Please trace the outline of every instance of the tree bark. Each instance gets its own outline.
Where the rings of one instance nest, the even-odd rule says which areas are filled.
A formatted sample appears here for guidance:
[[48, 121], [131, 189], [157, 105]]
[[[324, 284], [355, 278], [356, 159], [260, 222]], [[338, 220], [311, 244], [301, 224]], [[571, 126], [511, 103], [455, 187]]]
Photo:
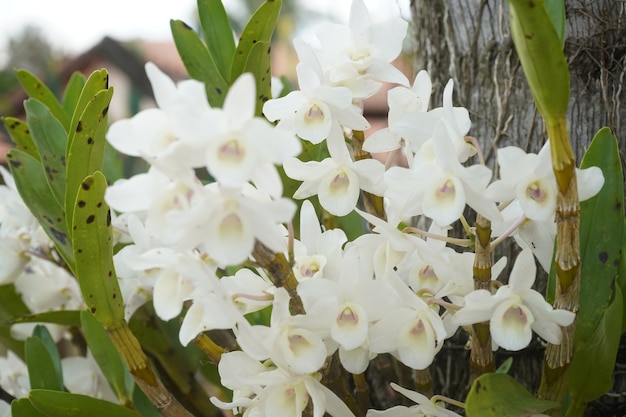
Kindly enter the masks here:
[[[476, 137], [481, 145], [488, 165], [495, 169], [496, 149], [514, 144], [530, 152], [537, 152], [545, 143], [546, 135], [542, 119], [536, 110], [510, 36], [508, 6], [504, 0], [411, 0], [415, 46], [415, 70], [428, 70], [433, 82], [433, 96], [430, 107], [441, 107], [443, 87], [451, 77], [454, 81], [454, 104], [469, 109], [472, 125], [470, 135]], [[573, 148], [578, 164], [595, 133], [604, 126], [610, 127], [618, 140], [623, 162], [626, 151], [626, 134], [623, 130], [626, 125], [626, 2], [613, 0], [566, 0], [566, 40], [564, 48], [569, 65], [571, 91], [568, 115], [568, 125]], [[438, 356], [433, 373], [435, 392], [462, 399], [468, 387], [469, 377], [467, 355], [462, 354], [463, 339]], [[523, 353], [516, 354], [513, 371], [533, 393], [537, 389], [543, 355], [542, 349], [538, 342]], [[624, 415], [626, 408], [617, 410], [615, 404], [607, 405], [604, 397], [590, 406], [586, 415]], [[624, 381], [617, 380], [613, 392], [623, 392]], [[626, 397], [620, 397], [619, 403], [626, 404]], [[613, 403], [618, 397], [611, 395]]]

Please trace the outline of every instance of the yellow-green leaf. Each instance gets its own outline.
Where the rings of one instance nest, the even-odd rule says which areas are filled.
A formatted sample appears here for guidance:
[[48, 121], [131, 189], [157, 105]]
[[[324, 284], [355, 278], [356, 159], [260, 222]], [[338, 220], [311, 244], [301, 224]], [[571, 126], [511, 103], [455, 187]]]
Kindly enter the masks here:
[[72, 74], [72, 75], [65, 88], [62, 103], [64, 109], [66, 114], [71, 118], [77, 105], [82, 91], [86, 81], [84, 76], [81, 72], [77, 71]]
[[[39, 335], [28, 337], [25, 342], [25, 355], [29, 378], [30, 386], [33, 390], [38, 388], [56, 390], [60, 391], [64, 389], [59, 355], [58, 351], [47, 330], [44, 332], [40, 331]], [[38, 326], [39, 329], [45, 329], [44, 327]]]
[[469, 417], [518, 417], [541, 413], [554, 408], [558, 407], [559, 403], [552, 401], [540, 400], [533, 397], [525, 388], [509, 375], [501, 373], [489, 373], [481, 376], [474, 381], [466, 399], [466, 415]]
[[76, 266], [76, 274], [83, 297], [89, 309], [96, 319], [106, 327], [113, 327], [124, 321], [124, 305], [113, 263], [113, 252], [110, 210], [104, 199], [104, 193], [107, 185], [104, 177], [100, 171], [84, 178], [77, 194], [72, 224], [72, 241]]
[[214, 107], [221, 107], [224, 101], [227, 92], [229, 88], [229, 84], [220, 72], [211, 54], [198, 35], [193, 29], [183, 22], [179, 20], [172, 20], [170, 23], [172, 33], [178, 52], [190, 76], [195, 79], [205, 83], [207, 96], [210, 104]]
[[66, 114], [62, 105], [49, 88], [39, 79], [33, 74], [26, 70], [22, 69], [16, 71], [17, 78], [29, 97], [36, 99], [44, 104], [61, 124], [66, 132], [68, 131], [70, 121]]
[[249, 72], [253, 74], [256, 84], [256, 105], [255, 112], [256, 116], [262, 116], [262, 109], [265, 102], [271, 98], [271, 74], [270, 51], [270, 43], [266, 41], [255, 43], [251, 49], [245, 67], [244, 72]]
[[567, 110], [569, 99], [569, 72], [559, 36], [548, 12], [544, 0], [508, 0], [510, 6], [511, 26], [511, 31], [517, 52], [537, 107], [542, 116], [548, 120], [556, 120], [561, 118]]
[[119, 399], [122, 403], [127, 397], [125, 383], [126, 375], [126, 371], [121, 358], [117, 350], [111, 341], [106, 331], [90, 312], [82, 311], [80, 314], [80, 319], [83, 335], [89, 349], [101, 370]]
[[65, 189], [66, 162], [65, 151], [67, 140], [67, 135], [62, 125], [45, 105], [37, 100], [30, 98], [24, 104], [27, 118], [27, 122], [31, 135], [39, 153], [41, 162], [48, 182], [58, 202], [62, 206], [64, 201]]
[[67, 158], [67, 184], [64, 205], [68, 223], [72, 219], [76, 201], [76, 197], [82, 181], [85, 177], [103, 169], [104, 157], [106, 140], [105, 136], [108, 126], [108, 110], [113, 92], [112, 87], [106, 90], [99, 91], [87, 105], [77, 124], [80, 128], [76, 130], [72, 140], [68, 145]]
[[198, 12], [202, 31], [208, 50], [216, 65], [220, 73], [225, 80], [229, 81], [231, 63], [235, 52], [235, 41], [229, 19], [221, 0], [197, 0]]
[[102, 400], [84, 395], [40, 389], [35, 389], [30, 392], [29, 399], [37, 409], [49, 417], [139, 417], [139, 414], [129, 409], [108, 401]]
[[282, 0], [267, 0], [259, 7], [245, 27], [240, 38], [234, 57], [230, 73], [230, 78], [233, 82], [245, 71], [248, 58], [254, 46], [260, 42], [270, 42], [279, 16], [282, 3]]
[[2, 119], [11, 139], [16, 144], [16, 148], [28, 154], [39, 161], [40, 158], [39, 153], [32, 139], [27, 123], [19, 119], [12, 117], [7, 117]]
[[32, 213], [55, 244], [58, 251], [71, 270], [74, 270], [74, 257], [65, 219], [65, 214], [48, 183], [42, 164], [27, 153], [17, 149], [12, 149], [7, 155], [10, 169], [14, 177], [19, 194]]

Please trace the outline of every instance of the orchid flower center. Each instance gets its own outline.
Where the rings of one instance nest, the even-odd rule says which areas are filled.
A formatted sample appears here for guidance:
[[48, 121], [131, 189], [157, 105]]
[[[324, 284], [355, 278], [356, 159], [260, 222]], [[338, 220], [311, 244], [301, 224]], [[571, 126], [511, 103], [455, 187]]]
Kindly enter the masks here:
[[350, 181], [347, 175], [344, 171], [340, 171], [342, 172], [337, 173], [333, 179], [330, 184], [330, 189], [331, 193], [343, 193], [348, 188]]
[[537, 180], [527, 186], [526, 191], [526, 196], [531, 199], [539, 203], [543, 203], [548, 197], [548, 192], [543, 188], [541, 186], [540, 182]]
[[225, 237], [227, 236], [235, 239], [239, 237], [243, 234], [243, 224], [240, 217], [237, 214], [233, 212], [224, 217], [219, 227], [219, 232], [220, 236]]
[[218, 149], [219, 157], [226, 162], [233, 163], [240, 163], [243, 159], [245, 155], [245, 149], [241, 145], [237, 139], [231, 139], [221, 145]]
[[451, 179], [447, 179], [436, 191], [436, 198], [444, 200], [454, 200], [456, 191], [454, 183]]
[[300, 334], [291, 334], [288, 338], [290, 350], [297, 356], [304, 353], [309, 351], [311, 347], [311, 342], [307, 338]]
[[321, 122], [324, 118], [324, 113], [322, 109], [316, 104], [313, 104], [308, 110], [305, 115], [304, 119], [305, 123], [309, 124]]
[[337, 317], [337, 324], [341, 326], [349, 325], [354, 326], [358, 324], [359, 319], [357, 314], [347, 305]]

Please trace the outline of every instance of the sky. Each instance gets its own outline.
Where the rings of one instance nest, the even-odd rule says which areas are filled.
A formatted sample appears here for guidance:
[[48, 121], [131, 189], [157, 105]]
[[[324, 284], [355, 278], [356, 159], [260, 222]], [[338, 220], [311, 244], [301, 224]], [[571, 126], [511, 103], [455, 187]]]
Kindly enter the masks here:
[[[169, 19], [180, 19], [187, 22], [193, 22], [196, 11], [196, 0], [4, 0], [0, 0], [0, 67], [6, 61], [6, 50], [9, 38], [16, 35], [28, 24], [39, 27], [55, 49], [63, 53], [76, 54], [86, 50], [97, 43], [106, 35], [122, 41], [140, 38], [152, 40], [170, 40]], [[364, 0], [374, 21], [380, 21], [386, 17], [397, 16], [409, 17], [408, 0]], [[351, 0], [316, 0], [307, 2], [308, 6], [313, 4], [319, 12], [333, 16], [341, 22], [347, 22]], [[236, 10], [237, 0], [225, 0], [226, 10]]]

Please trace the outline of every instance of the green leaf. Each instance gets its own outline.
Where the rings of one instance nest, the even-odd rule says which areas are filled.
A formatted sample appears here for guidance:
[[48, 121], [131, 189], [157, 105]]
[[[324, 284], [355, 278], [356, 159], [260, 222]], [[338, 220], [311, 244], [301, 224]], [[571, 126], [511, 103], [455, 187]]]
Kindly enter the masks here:
[[25, 344], [25, 355], [28, 371], [31, 389], [35, 389], [40, 388], [61, 391], [64, 389], [59, 355], [54, 343], [50, 346], [51, 338], [45, 336], [45, 332], [40, 331], [40, 335], [44, 337], [32, 336], [26, 339]]
[[71, 142], [68, 144], [67, 161], [67, 183], [64, 204], [69, 231], [71, 231], [70, 224], [75, 209], [76, 197], [82, 181], [85, 177], [103, 169], [105, 147], [106, 141], [105, 136], [108, 126], [108, 110], [114, 89], [110, 88], [98, 92], [95, 96], [87, 105], [77, 125], [81, 128], [77, 128]]
[[27, 119], [28, 126], [34, 142], [38, 150], [47, 180], [51, 187], [58, 202], [62, 206], [64, 202], [65, 190], [66, 160], [65, 151], [67, 143], [67, 135], [60, 123], [44, 104], [36, 100], [31, 98], [24, 103]]
[[12, 351], [19, 357], [23, 360], [25, 359], [24, 342], [14, 339], [11, 333], [11, 326], [6, 326], [0, 325], [0, 344], [5, 348]]
[[28, 396], [30, 400], [36, 408], [50, 417], [137, 417], [140, 415], [129, 409], [111, 402], [83, 395], [64, 392], [46, 390], [42, 389], [33, 389]]
[[86, 311], [81, 311], [80, 316], [81, 326], [85, 340], [95, 360], [120, 401], [123, 402], [127, 397], [125, 385], [126, 369], [120, 356], [116, 348], [110, 340], [106, 331], [90, 312]]
[[582, 417], [587, 403], [599, 397], [608, 391], [613, 385], [613, 372], [621, 335], [621, 320], [623, 312], [623, 295], [619, 286], [615, 286], [615, 297], [604, 313], [594, 332], [586, 343], [576, 345], [569, 373], [569, 390], [572, 401], [565, 416], [572, 417]]
[[[626, 218], [624, 221], [623, 235], [622, 233], [623, 239], [622, 246], [620, 263], [618, 268], [618, 272], [617, 283], [622, 291], [622, 295], [626, 296], [626, 239], [623, 237], [626, 237]], [[626, 331], [626, 308], [625, 306], [624, 313], [622, 319], [622, 327], [621, 332]], [[626, 300], [624, 300], [624, 305], [626, 306]]]
[[45, 105], [60, 123], [66, 132], [68, 131], [70, 121], [66, 114], [64, 109], [60, 102], [46, 85], [34, 75], [28, 71], [23, 69], [15, 71], [20, 83], [28, 95], [30, 97], [36, 99]]
[[498, 368], [495, 372], [497, 373], [501, 373], [506, 374], [508, 373], [513, 363], [513, 357], [508, 357]]
[[72, 74], [72, 75], [66, 86], [62, 102], [66, 114], [70, 117], [72, 116], [76, 107], [86, 81], [84, 76], [81, 72], [77, 71]]
[[561, 43], [561, 47], [563, 47], [565, 38], [565, 4], [564, 0], [545, 0], [547, 10], [559, 39]]
[[612, 375], [622, 327], [623, 305], [622, 291], [615, 282], [622, 253], [624, 222], [624, 211], [622, 202], [624, 197], [623, 178], [617, 140], [608, 128], [603, 128], [596, 134], [582, 160], [581, 168], [596, 166], [602, 170], [605, 180], [603, 188], [594, 198], [581, 202], [580, 238], [581, 246], [581, 287], [575, 337], [575, 351], [569, 375], [569, 386], [572, 402], [567, 415], [581, 415], [586, 403], [600, 396], [612, 387]]
[[19, 119], [11, 117], [2, 118], [5, 126], [5, 127], [16, 147], [18, 149], [28, 154], [39, 161], [40, 158], [39, 153], [32, 139], [27, 123]]
[[549, 121], [559, 120], [564, 116], [568, 106], [569, 98], [569, 71], [560, 40], [547, 9], [544, 0], [508, 0], [510, 6], [511, 26], [511, 31], [516, 49], [537, 108], [543, 117]]
[[20, 195], [32, 213], [55, 244], [60, 254], [71, 270], [75, 269], [71, 243], [67, 229], [64, 212], [54, 195], [49, 185], [41, 163], [26, 153], [17, 149], [13, 149], [6, 155]]
[[28, 398], [22, 398], [12, 401], [11, 406], [11, 415], [14, 417], [49, 417], [37, 409]]
[[220, 73], [225, 80], [229, 82], [231, 64], [234, 56], [236, 47], [233, 33], [228, 16], [221, 0], [198, 0], [197, 2], [199, 17], [203, 35], [209, 52], [215, 63]]
[[[78, 123], [83, 114], [88, 103], [95, 97], [97, 93], [108, 88], [108, 73], [105, 68], [91, 73], [86, 82], [81, 92], [77, 103], [73, 111], [70, 126], [68, 132], [68, 143], [72, 142], [77, 129]], [[67, 150], [69, 153], [69, 146]]]
[[271, 98], [271, 74], [270, 51], [270, 43], [266, 41], [255, 43], [251, 49], [245, 67], [244, 72], [249, 72], [253, 74], [256, 84], [256, 105], [255, 112], [256, 116], [262, 116], [262, 109], [265, 102]]
[[5, 320], [0, 324], [9, 325], [23, 323], [51, 323], [65, 326], [80, 327], [79, 311], [73, 310], [63, 310], [61, 311], [50, 311], [42, 313], [24, 315], [15, 317], [15, 318]]
[[535, 399], [525, 388], [509, 375], [500, 373], [489, 373], [481, 376], [474, 381], [466, 399], [466, 415], [469, 417], [514, 417], [529, 416], [533, 414], [542, 413], [547, 410], [555, 408], [559, 406], [558, 402]]
[[603, 187], [595, 197], [580, 203], [581, 286], [575, 338], [576, 344], [590, 340], [612, 297], [614, 283], [621, 254], [624, 211], [622, 204], [624, 193], [623, 178], [617, 140], [609, 128], [602, 128], [594, 137], [581, 162], [581, 168], [596, 166], [602, 170], [605, 181]]
[[33, 336], [40, 339], [43, 343], [49, 354], [53, 364], [54, 369], [53, 370], [57, 377], [59, 384], [59, 390], [64, 390], [63, 386], [62, 369], [60, 355], [57, 346], [48, 330], [44, 325], [38, 325], [34, 327]]
[[0, 320], [4, 321], [12, 319], [16, 317], [23, 316], [30, 314], [30, 311], [23, 301], [21, 296], [16, 292], [14, 284], [7, 284], [5, 285], [0, 285]]
[[107, 184], [102, 172], [98, 172], [86, 177], [79, 188], [76, 200], [76, 206], [72, 222], [72, 241], [76, 263], [76, 274], [83, 297], [90, 311], [105, 328], [112, 327], [124, 321], [124, 306], [113, 263], [113, 252], [110, 210], [104, 199], [104, 195]]
[[253, 15], [245, 27], [240, 38], [235, 54], [230, 72], [230, 79], [234, 81], [240, 75], [245, 71], [246, 63], [254, 45], [260, 42], [270, 42], [279, 16], [282, 2], [281, 0], [268, 0], [261, 5]]
[[179, 20], [171, 20], [170, 24], [173, 37], [179, 54], [190, 76], [195, 79], [205, 83], [207, 96], [210, 104], [214, 107], [221, 107], [224, 101], [227, 92], [229, 88], [229, 84], [221, 74], [209, 51], [195, 31], [183, 22]]

